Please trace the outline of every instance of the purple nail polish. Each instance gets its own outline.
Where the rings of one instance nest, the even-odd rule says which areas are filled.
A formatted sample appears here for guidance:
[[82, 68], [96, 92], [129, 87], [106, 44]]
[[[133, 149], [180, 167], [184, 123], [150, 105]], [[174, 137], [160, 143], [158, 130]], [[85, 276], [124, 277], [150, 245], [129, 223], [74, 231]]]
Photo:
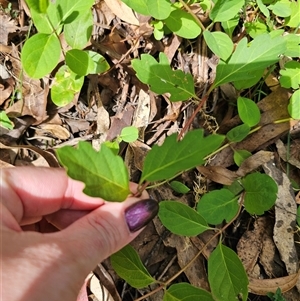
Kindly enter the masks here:
[[151, 199], [145, 199], [133, 204], [125, 210], [125, 216], [130, 232], [135, 232], [140, 229], [144, 227], [146, 225], [155, 217], [158, 212], [159, 207], [157, 202], [155, 200]]

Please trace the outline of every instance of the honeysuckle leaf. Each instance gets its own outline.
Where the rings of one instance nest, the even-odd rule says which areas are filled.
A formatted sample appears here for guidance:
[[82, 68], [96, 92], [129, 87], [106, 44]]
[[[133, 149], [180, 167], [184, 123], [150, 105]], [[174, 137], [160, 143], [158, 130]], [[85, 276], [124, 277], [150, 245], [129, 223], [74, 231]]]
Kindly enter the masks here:
[[159, 53], [159, 61], [158, 63], [152, 55], [146, 54], [142, 54], [140, 59], [132, 59], [132, 65], [137, 74], [136, 74], [139, 79], [144, 83], [149, 85], [152, 91], [159, 94], [169, 93], [171, 94], [170, 99], [172, 101], [177, 101], [186, 100], [192, 97], [195, 97], [194, 84], [193, 78], [191, 74], [186, 74], [180, 70], [172, 70], [167, 57], [164, 53]]
[[118, 202], [124, 201], [130, 193], [128, 171], [122, 158], [112, 152], [106, 145], [102, 144], [100, 151], [95, 151], [88, 142], [80, 141], [77, 148], [67, 146], [57, 149], [57, 155], [60, 162], [66, 169], [69, 176], [74, 179], [86, 183], [83, 192], [90, 196], [103, 198], [107, 201]]
[[174, 201], [164, 201], [159, 203], [159, 211], [158, 216], [165, 227], [173, 233], [178, 235], [191, 236], [195, 236], [209, 229], [210, 229], [207, 224], [206, 220], [198, 213], [190, 207], [182, 203]]
[[202, 164], [206, 161], [204, 158], [218, 148], [224, 140], [224, 136], [214, 134], [204, 137], [204, 133], [202, 129], [191, 131], [186, 134], [186, 136], [181, 141], [177, 141], [177, 135], [174, 134], [166, 138], [164, 142], [161, 146], [155, 145], [153, 147], [148, 153], [145, 159], [141, 178], [141, 182], [145, 181], [158, 181], [171, 178], [178, 173], [192, 168]]
[[286, 48], [286, 43], [283, 37], [280, 36], [273, 38], [268, 34], [262, 34], [253, 39], [249, 45], [246, 38], [244, 38], [240, 41], [231, 57], [225, 62], [220, 60], [216, 70], [216, 77], [213, 86], [216, 87], [224, 83], [247, 80], [254, 78], [258, 81], [260, 77], [257, 77], [258, 71], [262, 73], [265, 68], [275, 63], [279, 60], [279, 55], [285, 52]]
[[155, 282], [155, 280], [149, 273], [141, 261], [137, 253], [132, 246], [128, 245], [119, 251], [113, 254], [110, 258], [112, 266], [119, 276], [122, 278], [133, 287], [138, 288], [142, 288], [147, 286], [150, 284]]
[[208, 260], [208, 278], [212, 294], [215, 300], [221, 301], [236, 300], [246, 301], [248, 296], [248, 278], [242, 263], [237, 255], [234, 251], [227, 247], [221, 244], [219, 244], [216, 248], [211, 254]]

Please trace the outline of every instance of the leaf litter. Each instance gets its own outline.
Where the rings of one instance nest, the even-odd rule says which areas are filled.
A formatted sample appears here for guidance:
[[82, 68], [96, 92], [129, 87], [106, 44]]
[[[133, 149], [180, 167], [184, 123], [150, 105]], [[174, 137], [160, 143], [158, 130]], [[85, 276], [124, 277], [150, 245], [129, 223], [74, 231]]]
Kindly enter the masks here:
[[[195, 95], [202, 97], [215, 77], [216, 58], [210, 54], [202, 38], [197, 38], [192, 45], [177, 35], [170, 35], [159, 41], [153, 38], [153, 28], [149, 24], [149, 18], [135, 13], [119, 0], [105, 0], [94, 5], [93, 39], [87, 47], [105, 56], [111, 63], [111, 69], [106, 73], [87, 77], [85, 85], [69, 105], [59, 108], [49, 101], [50, 76], [35, 81], [23, 73], [19, 53], [29, 29], [29, 12], [23, 1], [1, 1], [0, 22], [0, 107], [14, 123], [12, 131], [1, 127], [0, 145], [1, 153], [0, 161], [1, 167], [27, 165], [55, 167], [59, 166], [53, 151], [65, 145], [75, 146], [81, 141], [90, 141], [95, 149], [99, 149], [101, 143], [115, 138], [125, 126], [135, 125], [139, 130], [139, 140], [121, 147], [121, 152], [129, 169], [131, 179], [138, 182], [145, 155], [155, 144], [160, 145], [167, 137], [183, 128], [195, 109], [197, 104], [190, 102], [171, 102], [177, 97], [171, 94], [158, 95], [149, 90], [147, 85], [139, 81], [131, 66], [131, 61], [149, 53], [158, 57], [160, 52], [160, 62], [169, 61], [179, 81], [186, 81], [187, 89], [186, 95]], [[258, 218], [242, 213], [234, 226], [227, 229], [223, 243], [237, 250], [250, 278], [249, 290], [255, 294], [249, 296], [249, 300], [268, 300], [263, 295], [280, 287], [284, 293], [286, 300], [299, 300], [299, 237], [295, 222], [296, 212], [295, 197], [290, 182], [300, 186], [299, 157], [299, 122], [291, 126], [287, 123], [273, 124], [274, 120], [288, 117], [287, 107], [290, 91], [279, 87], [278, 78], [274, 72], [265, 78], [264, 89], [267, 97], [258, 98], [258, 106], [262, 114], [260, 124], [262, 128], [242, 141], [233, 144], [234, 149], [247, 150], [253, 154], [238, 169], [234, 167], [232, 148], [227, 148], [215, 155], [206, 165], [178, 177], [191, 191], [184, 195], [174, 192], [167, 183], [150, 191], [150, 195], [159, 200], [175, 200], [194, 208], [198, 200], [195, 196], [219, 187], [219, 184], [230, 185], [237, 177], [262, 168], [276, 180], [280, 188], [275, 209]], [[210, 230], [195, 237], [181, 237], [171, 233], [156, 218], [132, 244], [152, 276], [162, 281], [169, 279], [188, 263], [210, 238]], [[216, 98], [208, 100], [203, 112], [197, 114], [190, 127], [194, 129], [203, 128], [206, 134], [216, 132], [224, 134], [242, 122], [229, 102], [237, 101], [237, 92], [230, 83], [215, 89]], [[94, 270], [100, 282], [88, 280], [86, 284], [102, 298], [98, 290], [104, 285], [110, 300], [134, 300], [138, 296], [156, 288], [156, 284], [147, 289], [136, 290], [123, 283], [113, 270], [108, 260]], [[205, 262], [218, 242], [214, 240], [198, 259], [177, 278], [178, 282], [187, 281], [193, 285], [209, 289]], [[239, 79], [227, 65], [218, 66], [233, 81]], [[165, 77], [155, 79], [162, 81], [161, 94], [173, 71], [168, 69]], [[148, 298], [154, 301], [162, 300], [161, 292]], [[259, 56], [261, 51], [256, 42], [249, 49], [255, 47], [255, 55]], [[284, 47], [278, 39], [271, 51], [279, 51], [277, 45]], [[287, 139], [288, 132], [292, 138], [291, 145]], [[163, 68], [151, 72], [166, 72]], [[287, 161], [290, 181], [287, 177]], [[244, 66], [241, 61], [241, 76]], [[294, 80], [293, 86], [299, 83]], [[216, 120], [217, 128], [212, 120]]]

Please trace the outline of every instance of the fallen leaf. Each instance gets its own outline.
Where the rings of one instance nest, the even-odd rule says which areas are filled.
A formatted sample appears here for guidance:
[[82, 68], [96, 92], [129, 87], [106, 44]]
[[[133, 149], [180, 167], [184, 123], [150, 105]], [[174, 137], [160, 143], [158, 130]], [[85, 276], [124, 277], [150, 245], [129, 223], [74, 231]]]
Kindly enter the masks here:
[[104, 0], [107, 5], [111, 10], [114, 14], [122, 20], [131, 24], [139, 26], [139, 22], [138, 20], [134, 14], [131, 8], [130, 8], [123, 2], [119, 0]]
[[40, 126], [43, 131], [49, 132], [54, 136], [59, 139], [63, 140], [67, 140], [70, 136], [70, 134], [68, 130], [62, 126], [61, 125], [51, 124], [43, 124]]
[[257, 279], [249, 278], [249, 284], [248, 286], [249, 292], [253, 293], [257, 295], [266, 295], [270, 292], [275, 293], [278, 288], [280, 288], [282, 292], [284, 292], [288, 291], [294, 287], [298, 279], [299, 275], [299, 270], [297, 273], [287, 276], [278, 278], [270, 279]]
[[275, 205], [275, 221], [273, 238], [282, 260], [285, 264], [288, 274], [290, 275], [296, 272], [299, 269], [297, 252], [295, 246], [294, 236], [294, 232], [296, 225], [297, 207], [295, 201], [295, 196], [290, 182], [286, 174], [277, 169], [272, 161], [271, 161], [263, 165], [265, 173], [272, 177], [277, 183], [278, 187], [277, 199]]
[[236, 173], [238, 176], [243, 177], [248, 174], [252, 172], [262, 165], [268, 162], [274, 157], [273, 152], [265, 151], [258, 151], [258, 152], [248, 158], [244, 161], [243, 162], [239, 168]]
[[225, 185], [231, 185], [238, 177], [234, 172], [227, 169], [221, 166], [198, 166], [197, 169], [199, 172], [207, 178], [214, 182]]

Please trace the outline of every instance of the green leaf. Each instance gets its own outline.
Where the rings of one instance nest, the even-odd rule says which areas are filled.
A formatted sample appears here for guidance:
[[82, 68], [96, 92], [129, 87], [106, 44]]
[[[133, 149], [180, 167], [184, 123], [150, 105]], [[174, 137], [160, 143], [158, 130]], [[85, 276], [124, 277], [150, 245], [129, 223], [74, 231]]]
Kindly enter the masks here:
[[296, 58], [300, 57], [300, 35], [294, 34], [288, 34], [284, 36], [284, 40], [285, 39], [287, 44], [287, 48], [285, 52], [284, 53], [285, 56], [296, 57]]
[[246, 138], [248, 135], [250, 131], [250, 127], [246, 124], [242, 124], [242, 125], [237, 126], [233, 128], [226, 134], [226, 138], [231, 142], [239, 142]]
[[120, 147], [119, 148], [119, 143], [116, 141], [106, 141], [102, 143], [104, 144], [116, 155], [118, 155]]
[[30, 77], [35, 78], [41, 78], [51, 72], [55, 68], [59, 61], [61, 51], [60, 44], [58, 38], [54, 34], [50, 35], [46, 34], [38, 33], [27, 40], [24, 45], [21, 56], [21, 61], [25, 71]]
[[255, 214], [260, 215], [271, 208], [275, 203], [277, 197], [277, 193], [278, 189], [276, 182], [269, 176], [265, 174], [254, 173], [248, 175], [242, 179], [242, 184], [245, 190], [244, 203], [245, 209], [251, 214]]
[[64, 35], [65, 39], [69, 46], [70, 46], [74, 49], [80, 49], [84, 48], [87, 44], [92, 34], [93, 22], [92, 12], [90, 10], [86, 10], [86, 11], [80, 13], [78, 17], [72, 22], [65, 24], [64, 29]]
[[248, 278], [242, 263], [241, 262], [236, 253], [229, 248], [221, 244], [219, 244], [216, 248], [211, 254], [208, 260], [208, 278], [213, 296], [215, 300], [221, 301], [238, 300], [242, 301], [246, 301], [248, 296]]
[[252, 75], [251, 73], [252, 78], [245, 79], [241, 80], [238, 80], [234, 81], [234, 85], [237, 90], [241, 90], [246, 89], [252, 87], [260, 80], [264, 73], [265, 69], [256, 69], [258, 70], [253, 70]]
[[71, 102], [74, 98], [75, 94], [79, 92], [83, 85], [84, 81], [84, 77], [80, 77], [73, 72], [64, 64], [58, 71], [55, 75], [54, 81], [53, 81], [51, 89], [51, 98], [54, 104], [58, 106], [64, 106]]
[[268, 18], [270, 17], [270, 13], [268, 9], [267, 8], [267, 7], [263, 2], [262, 0], [256, 0], [256, 2], [260, 10], [264, 15], [264, 16]]
[[13, 124], [8, 117], [5, 111], [0, 111], [0, 126], [1, 126], [9, 130], [12, 130], [13, 128]]
[[215, 21], [213, 22], [218, 22], [227, 21], [235, 17], [245, 3], [244, 0], [230, 0], [232, 1], [224, 0], [218, 0], [215, 4], [211, 11], [209, 15], [211, 20]]
[[237, 166], [240, 166], [243, 162], [245, 160], [251, 156], [252, 155], [251, 152], [250, 152], [246, 150], [234, 150], [234, 161]]
[[67, 170], [68, 175], [73, 179], [81, 181], [85, 183], [84, 193], [90, 196], [96, 197], [100, 197], [107, 201], [112, 201], [120, 202], [125, 200], [130, 193], [128, 173], [127, 169], [121, 157], [116, 155], [106, 146], [102, 144], [100, 152], [95, 151], [89, 143], [80, 141], [77, 149], [67, 146], [57, 149], [57, 155], [60, 162]]
[[291, 62], [287, 62], [284, 67], [285, 68], [284, 70], [280, 70], [280, 74], [281, 76], [279, 80], [282, 87], [287, 88], [289, 88], [298, 89], [300, 85], [300, 63], [295, 61], [289, 61]]
[[189, 236], [195, 236], [209, 229], [207, 223], [204, 218], [193, 209], [186, 205], [182, 203], [174, 201], [163, 201], [159, 203], [159, 211], [158, 216], [164, 226], [173, 233], [178, 235]]
[[300, 206], [298, 206], [297, 211], [297, 216], [296, 221], [299, 227], [300, 225]]
[[95, 64], [87, 52], [81, 50], [75, 49], [71, 49], [73, 50], [69, 50], [66, 54], [66, 58], [65, 59], [68, 66], [72, 71], [80, 76], [84, 76], [90, 73], [91, 70], [94, 70], [95, 66]]
[[257, 70], [261, 70], [277, 62], [280, 54], [284, 53], [286, 46], [285, 40], [280, 36], [272, 39], [269, 34], [258, 35], [248, 46], [247, 38], [243, 38], [238, 44], [233, 54], [226, 63], [220, 60], [216, 70], [216, 78], [214, 84], [214, 88], [224, 83], [245, 80], [250, 80], [252, 78], [257, 76]]
[[142, 288], [147, 286], [150, 284], [155, 282], [155, 280], [149, 273], [141, 261], [138, 254], [132, 246], [128, 245], [112, 255], [111, 254], [110, 260], [113, 268], [117, 274], [133, 287], [138, 288]]
[[201, 32], [201, 28], [196, 22], [193, 16], [189, 13], [180, 9], [176, 9], [171, 12], [171, 13], [168, 18], [164, 20], [167, 27], [173, 32], [179, 36], [187, 39], [191, 39], [195, 38], [199, 36]]
[[141, 182], [145, 181], [156, 181], [170, 179], [178, 173], [192, 168], [205, 162], [205, 158], [204, 157], [208, 155], [218, 148], [224, 140], [224, 136], [220, 135], [210, 135], [204, 138], [204, 133], [202, 129], [191, 131], [186, 134], [182, 141], [177, 141], [177, 135], [174, 134], [166, 138], [164, 142], [161, 146], [155, 145], [153, 147], [148, 153], [144, 162], [144, 166], [141, 178]]
[[127, 126], [129, 127], [124, 127], [121, 132], [120, 137], [122, 140], [128, 143], [134, 142], [134, 141], [138, 139], [138, 129], [136, 127], [132, 126]]
[[217, 225], [223, 222], [224, 219], [228, 223], [236, 215], [239, 209], [238, 201], [238, 197], [235, 196], [232, 192], [227, 189], [222, 189], [220, 190], [214, 190], [210, 192], [203, 195], [199, 201], [197, 207], [197, 212], [204, 216], [206, 221], [210, 224]]
[[288, 111], [290, 115], [293, 119], [300, 119], [300, 90], [298, 90], [294, 92], [289, 101], [288, 110]]
[[94, 0], [87, 0], [83, 1], [79, 0], [56, 0], [57, 10], [60, 18], [64, 24], [71, 23], [75, 21], [81, 14], [81, 13], [86, 12], [86, 11], [91, 9], [92, 5], [94, 4]]
[[165, 19], [170, 15], [171, 11], [171, 2], [166, 0], [122, 0], [124, 3], [137, 12], [141, 14], [154, 17], [156, 19], [161, 20]]
[[178, 181], [173, 181], [169, 183], [171, 184], [170, 185], [173, 190], [178, 193], [185, 194], [189, 192], [190, 190], [187, 186], [182, 183]]
[[250, 35], [250, 37], [254, 38], [258, 36], [259, 35], [263, 34], [268, 33], [268, 28], [264, 20], [263, 20], [259, 18], [258, 19], [251, 22], [249, 22], [245, 23], [246, 32]]
[[173, 71], [170, 66], [167, 56], [163, 53], [159, 53], [159, 64], [150, 54], [142, 54], [140, 59], [133, 59], [132, 62], [133, 69], [137, 72], [136, 76], [144, 83], [150, 85], [152, 91], [159, 94], [169, 93], [171, 94], [170, 101], [177, 101], [186, 100], [192, 97], [195, 97], [194, 83], [193, 78], [191, 74], [185, 74], [182, 70], [177, 70]]
[[26, 2], [31, 11], [32, 10], [33, 10], [39, 13], [46, 13], [47, 9], [49, 5], [49, 0], [26, 0]]
[[163, 301], [193, 301], [197, 300], [206, 301], [214, 301], [210, 293], [205, 290], [199, 288], [191, 285], [192, 284], [186, 283], [178, 283], [170, 286], [165, 293], [163, 299]]
[[220, 57], [224, 61], [228, 59], [232, 52], [234, 47], [233, 43], [229, 36], [222, 32], [211, 32], [207, 30], [206, 29], [203, 33], [204, 38], [208, 46], [213, 53]]
[[62, 28], [61, 20], [58, 13], [57, 3], [50, 2], [46, 14], [36, 12], [35, 10], [31, 11], [31, 16], [33, 20], [33, 22], [39, 33], [52, 34], [54, 29], [59, 36], [60, 32], [61, 34]]
[[239, 22], [239, 15], [236, 15], [236, 16], [229, 20], [221, 22], [222, 27], [227, 35], [228, 35], [231, 39], [234, 31]]
[[250, 127], [257, 125], [259, 123], [261, 116], [260, 111], [256, 103], [254, 102], [250, 99], [242, 97], [239, 97], [237, 101], [238, 112], [240, 118], [244, 123]]
[[296, 2], [291, 2], [290, 5], [291, 10], [291, 14], [289, 17], [285, 18], [285, 23], [284, 25], [292, 28], [296, 28], [299, 26], [300, 22], [300, 5], [299, 1], [294, 1]]
[[289, 1], [277, 1], [279, 2], [275, 2], [275, 3], [268, 6], [268, 9], [272, 10], [272, 12], [276, 15], [280, 17], [288, 17], [290, 16], [292, 11], [291, 10]]
[[89, 74], [99, 74], [109, 70], [110, 66], [104, 57], [100, 54], [96, 52], [92, 51], [84, 51], [87, 53], [94, 63], [93, 67], [88, 70], [89, 72]]

